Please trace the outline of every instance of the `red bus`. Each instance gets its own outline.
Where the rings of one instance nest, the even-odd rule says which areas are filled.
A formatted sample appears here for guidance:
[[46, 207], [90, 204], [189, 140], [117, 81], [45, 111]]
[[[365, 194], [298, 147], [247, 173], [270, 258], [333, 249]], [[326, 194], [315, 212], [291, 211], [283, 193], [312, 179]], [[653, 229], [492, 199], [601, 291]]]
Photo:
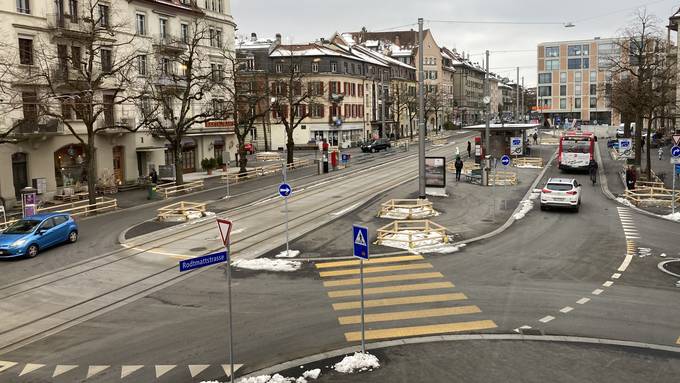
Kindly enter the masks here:
[[564, 170], [587, 170], [591, 159], [594, 159], [595, 140], [592, 132], [568, 131], [565, 135], [560, 138], [558, 157], [558, 161], [559, 169]]

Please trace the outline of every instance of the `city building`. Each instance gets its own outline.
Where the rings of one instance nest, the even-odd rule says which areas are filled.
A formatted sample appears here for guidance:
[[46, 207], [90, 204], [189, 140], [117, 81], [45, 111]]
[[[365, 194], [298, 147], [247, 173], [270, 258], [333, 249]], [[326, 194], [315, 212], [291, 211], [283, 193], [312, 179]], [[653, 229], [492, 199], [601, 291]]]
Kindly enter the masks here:
[[461, 122], [462, 125], [468, 125], [482, 122], [484, 118], [484, 105], [483, 101], [484, 93], [484, 79], [486, 71], [481, 66], [470, 61], [469, 56], [465, 56], [464, 52], [460, 53], [453, 51], [454, 60], [453, 65], [455, 69], [454, 82], [454, 99], [456, 107], [456, 120]]
[[[87, 174], [83, 141], [87, 143], [87, 134], [78, 109], [79, 95], [72, 92], [77, 82], [84, 82], [78, 74], [84, 72], [82, 36], [92, 30], [93, 20], [111, 31], [110, 35], [95, 44], [100, 50], [93, 71], [106, 73], [120, 64], [121, 57], [135, 56], [135, 61], [128, 66], [140, 84], [157, 63], [169, 72], [178, 73], [182, 68], [167, 57], [183, 48], [182, 41], [190, 34], [192, 22], [199, 20], [210, 27], [210, 43], [206, 43], [205, 54], [212, 55], [215, 65], [221, 65], [220, 52], [229, 48], [233, 38], [235, 24], [230, 14], [229, 0], [221, 0], [197, 3], [183, 0], [114, 0], [103, 2], [90, 0], [72, 1], [63, 0], [45, 1], [24, 0], [15, 2], [3, 2], [0, 8], [4, 22], [0, 27], [2, 44], [8, 47], [0, 60], [4, 66], [16, 61], [18, 69], [27, 75], [1, 79], [5, 85], [1, 99], [18, 101], [4, 103], [0, 123], [0, 132], [9, 132], [10, 143], [0, 144], [0, 195], [8, 205], [13, 205], [22, 188], [31, 185], [33, 179], [45, 179], [44, 199], [60, 193], [64, 187], [76, 188], [91, 177], [121, 185], [135, 182], [149, 174], [149, 169], [171, 163], [167, 142], [144, 127], [134, 132], [124, 129], [101, 130], [94, 137], [96, 174]], [[184, 172], [199, 171], [201, 158], [221, 157], [225, 151], [234, 151], [233, 131], [228, 121], [213, 121], [192, 127], [181, 146]], [[113, 100], [95, 123], [133, 129], [140, 120], [139, 108], [133, 103], [118, 103]], [[45, 83], [25, 80], [30, 77], [55, 79], [63, 93], [54, 98], [57, 105], [37, 105], [39, 96], [45, 93]], [[58, 59], [58, 66], [40, 67], [41, 55], [49, 55]], [[74, 130], [65, 126], [62, 119], [51, 117], [47, 111], [59, 108]], [[92, 97], [104, 99], [103, 104], [107, 105], [107, 83], [103, 83]]]
[[[675, 116], [674, 127], [677, 130], [680, 125], [680, 114], [677, 113], [680, 111], [680, 59], [680, 42], [678, 39], [678, 30], [680, 23], [680, 8], [669, 18], [669, 23], [667, 27], [667, 37], [668, 59], [670, 63], [675, 65], [677, 69], [675, 83], [676, 87], [676, 91], [674, 96], [675, 100], [675, 106], [670, 111], [670, 115]], [[673, 44], [673, 40], [671, 40], [672, 32], [675, 32], [675, 44]]]
[[538, 57], [537, 61], [538, 73], [538, 107], [544, 118], [548, 118], [553, 125], [558, 119], [563, 122], [567, 119], [572, 120], [577, 119], [585, 122], [618, 125], [621, 121], [620, 114], [611, 106], [610, 97], [606, 94], [606, 90], [611, 88], [611, 78], [610, 65], [612, 57], [621, 56], [621, 50], [615, 39], [606, 39], [596, 38], [591, 40], [547, 42], [538, 45]]

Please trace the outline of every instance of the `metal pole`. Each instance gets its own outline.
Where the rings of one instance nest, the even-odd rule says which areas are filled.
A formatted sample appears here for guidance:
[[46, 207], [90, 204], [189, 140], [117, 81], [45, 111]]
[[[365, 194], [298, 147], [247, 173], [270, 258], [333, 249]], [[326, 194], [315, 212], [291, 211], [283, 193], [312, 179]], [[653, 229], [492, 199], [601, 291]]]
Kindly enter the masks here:
[[363, 266], [364, 262], [362, 258], [360, 261], [360, 290], [361, 298], [360, 296], [361, 304], [361, 308], [360, 312], [361, 318], [361, 352], [365, 354], [365, 332], [364, 309], [364, 289]]
[[[485, 103], [484, 112], [485, 110], [485, 148], [484, 152], [485, 156], [490, 156], [490, 103]], [[484, 97], [490, 97], [489, 76], [489, 52], [487, 49], [485, 53], [486, 61], [486, 70], [484, 80]]]
[[228, 312], [229, 322], [229, 352], [230, 374], [230, 382], [234, 383], [234, 363], [233, 340], [233, 328], [232, 305], [231, 278], [231, 266], [230, 239], [228, 239], [226, 250], [227, 250], [227, 268], [228, 290]]
[[384, 70], [385, 69], [381, 70], [381, 79], [380, 83], [381, 95], [381, 127], [382, 133], [381, 138], [385, 138], [386, 136], [386, 132], [385, 111], [386, 113], [385, 106], [385, 98], [384, 77]]
[[426, 199], [425, 173], [425, 128], [424, 105], [424, 72], [423, 68], [424, 64], [423, 35], [423, 18], [418, 18], [419, 32], [419, 48], [418, 52], [419, 56], [418, 70], [419, 90], [419, 109], [418, 113], [419, 127], [419, 199]]
[[673, 178], [672, 187], [673, 188], [672, 195], [672, 214], [675, 214], [676, 208], [676, 180], [677, 176], [675, 166], [677, 165], [673, 164], [673, 170], [672, 174]]
[[495, 202], [496, 194], [497, 174], [497, 163], [496, 159], [493, 159], [493, 163], [494, 179], [492, 187], [492, 219], [494, 223], [495, 221]]
[[519, 104], [520, 100], [519, 90], [520, 84], [519, 86], [520, 81], [519, 68], [518, 66], [516, 70], [517, 71], [516, 88], [517, 86], [516, 93], [516, 113], [515, 118], [516, 122], [519, 122], [519, 108], [520, 108]]
[[[285, 221], [285, 225], [286, 247], [286, 257], [290, 256], [289, 249], [289, 232], [288, 223], [289, 219], [288, 208], [288, 195], [284, 199]], [[282, 164], [283, 168], [282, 167], [283, 181], [285, 183], [287, 183], [287, 164], [285, 161], [287, 161], [287, 147], [284, 151], [284, 161]]]
[[522, 123], [524, 123], [524, 113], [525, 109], [524, 100], [524, 78], [522, 75], [521, 84], [521, 107], [520, 112], [522, 116]]

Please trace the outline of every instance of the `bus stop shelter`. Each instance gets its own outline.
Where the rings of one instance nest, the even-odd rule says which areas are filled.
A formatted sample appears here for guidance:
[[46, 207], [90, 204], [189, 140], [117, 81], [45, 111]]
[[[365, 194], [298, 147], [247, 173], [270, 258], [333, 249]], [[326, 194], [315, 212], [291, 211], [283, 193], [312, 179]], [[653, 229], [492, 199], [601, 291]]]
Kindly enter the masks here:
[[521, 137], [522, 155], [525, 153], [525, 144], [527, 141], [527, 131], [539, 128], [541, 124], [535, 123], [526, 124], [514, 123], [509, 124], [490, 124], [490, 138], [489, 143], [490, 147], [488, 151], [485, 147], [486, 143], [486, 125], [476, 125], [466, 127], [463, 129], [482, 132], [481, 133], [482, 157], [489, 155], [493, 158], [499, 158], [505, 155], [518, 155], [511, 152], [511, 139]]

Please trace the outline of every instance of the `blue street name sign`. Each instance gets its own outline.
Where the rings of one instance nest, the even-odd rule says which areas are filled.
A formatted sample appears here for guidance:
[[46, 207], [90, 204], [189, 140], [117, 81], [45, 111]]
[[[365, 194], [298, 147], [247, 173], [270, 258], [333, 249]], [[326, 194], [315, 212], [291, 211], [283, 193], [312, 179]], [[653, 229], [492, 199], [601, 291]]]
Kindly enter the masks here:
[[673, 146], [671, 150], [671, 156], [674, 157], [680, 157], [680, 147], [676, 146]]
[[228, 260], [227, 252], [221, 252], [186, 260], [180, 261], [179, 264], [180, 272], [188, 271], [190, 270], [208, 266], [224, 262]]
[[504, 155], [501, 157], [501, 161], [502, 165], [507, 166], [510, 164], [511, 160], [509, 156], [508, 155]]
[[676, 174], [680, 174], [680, 164], [675, 164], [675, 172]]
[[370, 259], [369, 258], [368, 231], [366, 227], [359, 226], [357, 225], [353, 225], [353, 256], [366, 260]]
[[278, 191], [280, 196], [283, 197], [287, 197], [292, 193], [292, 189], [290, 185], [286, 183], [283, 183], [279, 185]]

